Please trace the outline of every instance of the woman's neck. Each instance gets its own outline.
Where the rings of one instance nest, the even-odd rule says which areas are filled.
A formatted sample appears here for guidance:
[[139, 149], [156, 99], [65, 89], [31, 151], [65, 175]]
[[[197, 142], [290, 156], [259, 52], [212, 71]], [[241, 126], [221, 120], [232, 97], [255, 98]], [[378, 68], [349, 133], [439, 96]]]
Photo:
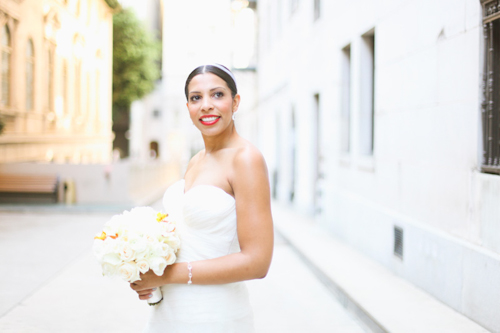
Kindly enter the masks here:
[[208, 154], [215, 152], [221, 149], [229, 147], [239, 136], [234, 125], [225, 131], [216, 136], [203, 136], [204, 143], [205, 147], [205, 152]]

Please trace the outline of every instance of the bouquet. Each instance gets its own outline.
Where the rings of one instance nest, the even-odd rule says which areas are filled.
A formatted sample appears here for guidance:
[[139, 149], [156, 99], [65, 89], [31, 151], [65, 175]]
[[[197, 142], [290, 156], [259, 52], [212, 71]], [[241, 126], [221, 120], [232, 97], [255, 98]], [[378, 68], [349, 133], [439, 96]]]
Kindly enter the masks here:
[[[140, 280], [140, 273], [145, 273], [151, 269], [156, 275], [161, 276], [167, 266], [174, 263], [176, 259], [176, 253], [180, 246], [180, 240], [176, 230], [175, 222], [168, 220], [168, 214], [158, 213], [150, 207], [138, 207], [119, 215], [113, 216], [104, 226], [102, 233], [94, 238], [93, 251], [101, 265], [103, 275], [113, 277], [117, 276], [130, 283]], [[162, 299], [161, 289], [157, 288], [148, 302], [151, 306], [160, 303]]]

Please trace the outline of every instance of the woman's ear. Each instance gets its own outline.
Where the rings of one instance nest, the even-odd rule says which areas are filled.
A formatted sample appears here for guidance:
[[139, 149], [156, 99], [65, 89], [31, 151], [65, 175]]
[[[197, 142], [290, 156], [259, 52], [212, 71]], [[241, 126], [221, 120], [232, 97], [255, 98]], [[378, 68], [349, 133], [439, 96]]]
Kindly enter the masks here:
[[240, 100], [240, 96], [238, 93], [233, 99], [233, 113], [236, 112], [239, 106]]

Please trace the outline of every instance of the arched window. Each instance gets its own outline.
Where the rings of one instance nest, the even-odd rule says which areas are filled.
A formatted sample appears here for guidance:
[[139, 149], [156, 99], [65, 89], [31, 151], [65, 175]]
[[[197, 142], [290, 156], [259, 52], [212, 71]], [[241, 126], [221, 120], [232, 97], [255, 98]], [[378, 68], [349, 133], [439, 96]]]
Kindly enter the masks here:
[[68, 113], [69, 111], [69, 106], [68, 101], [69, 103], [68, 88], [68, 67], [67, 60], [63, 60], [62, 75], [62, 89], [63, 105], [64, 113]]
[[82, 85], [81, 84], [82, 79], [81, 76], [82, 69], [81, 60], [77, 58], [75, 66], [75, 86], [74, 84], [75, 90], [75, 95], [74, 93], [75, 99], [75, 109], [77, 116], [81, 116], [82, 111], [81, 104], [82, 103], [81, 96]]
[[81, 13], [81, 2], [82, 1], [78, 0], [76, 4], [76, 13], [75, 13], [77, 17], [79, 17]]
[[26, 54], [26, 109], [31, 111], [34, 107], [34, 72], [35, 60], [33, 43], [31, 39], [27, 41]]
[[157, 159], [159, 156], [159, 146], [157, 141], [151, 141], [150, 144], [150, 158], [153, 159]]
[[10, 82], [11, 60], [11, 54], [12, 50], [11, 45], [11, 38], [9, 28], [5, 24], [2, 29], [1, 46], [1, 101], [0, 99], [1, 105], [5, 106], [10, 104]]
[[95, 80], [95, 107], [95, 117], [96, 127], [99, 128], [100, 124], [100, 79], [100, 71], [98, 70], [96, 71]]
[[53, 87], [54, 83], [53, 81], [54, 65], [53, 52], [49, 48], [47, 55], [47, 62], [48, 60], [47, 67], [47, 103], [48, 109], [49, 111], [53, 111], [54, 107], [53, 98], [54, 91]]

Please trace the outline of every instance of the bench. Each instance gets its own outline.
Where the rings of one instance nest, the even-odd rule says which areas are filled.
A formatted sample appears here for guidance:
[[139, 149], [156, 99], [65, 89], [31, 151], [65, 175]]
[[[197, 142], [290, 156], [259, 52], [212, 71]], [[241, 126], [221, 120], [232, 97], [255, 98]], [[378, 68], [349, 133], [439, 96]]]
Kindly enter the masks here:
[[59, 200], [59, 177], [52, 175], [13, 174], [0, 174], [0, 203], [57, 203]]

